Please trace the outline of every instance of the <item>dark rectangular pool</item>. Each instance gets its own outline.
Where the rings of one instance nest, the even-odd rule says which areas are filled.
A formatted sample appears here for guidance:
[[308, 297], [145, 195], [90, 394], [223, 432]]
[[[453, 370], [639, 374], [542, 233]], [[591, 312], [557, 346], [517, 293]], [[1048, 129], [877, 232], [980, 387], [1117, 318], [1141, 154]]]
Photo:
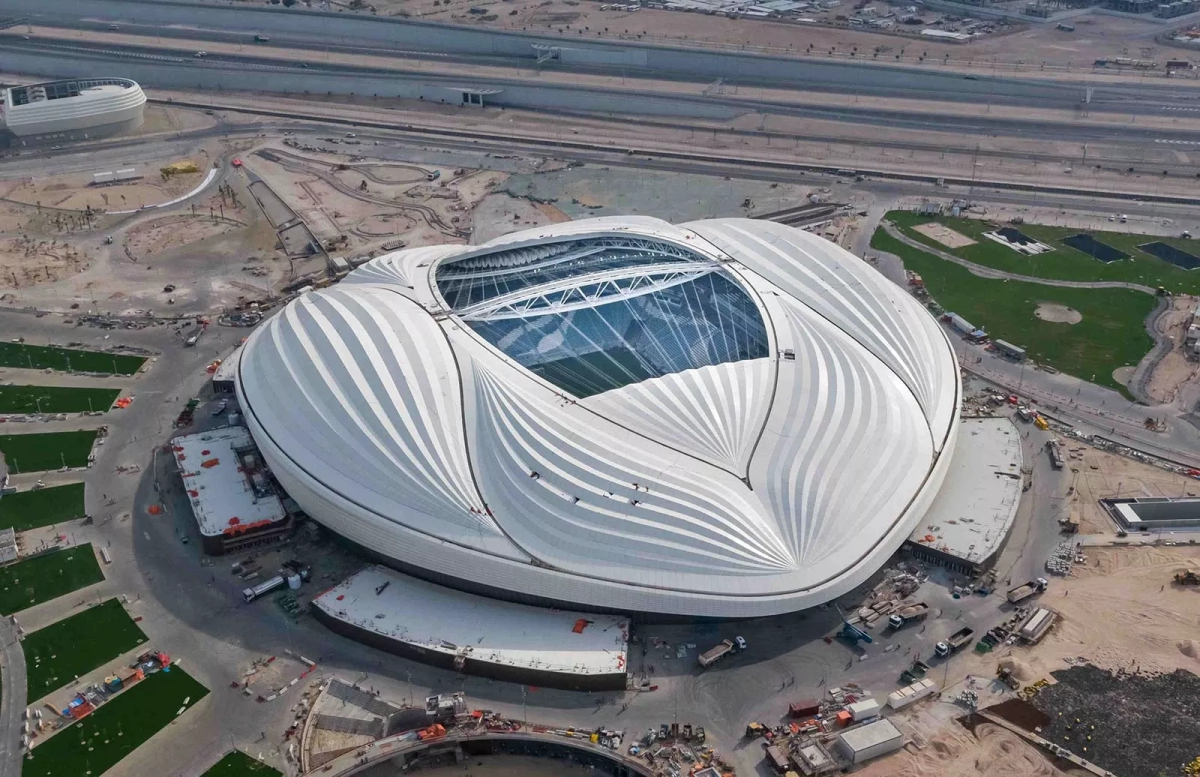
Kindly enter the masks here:
[[1143, 251], [1162, 260], [1188, 270], [1200, 268], [1200, 258], [1193, 254], [1165, 243], [1157, 241], [1137, 246]]
[[1061, 239], [1062, 243], [1072, 248], [1088, 255], [1102, 262], [1107, 263], [1123, 260], [1129, 258], [1127, 254], [1097, 240], [1090, 234], [1082, 233]]
[[995, 230], [996, 233], [1013, 244], [1023, 246], [1038, 242], [1017, 230], [1011, 227], [1002, 227]]

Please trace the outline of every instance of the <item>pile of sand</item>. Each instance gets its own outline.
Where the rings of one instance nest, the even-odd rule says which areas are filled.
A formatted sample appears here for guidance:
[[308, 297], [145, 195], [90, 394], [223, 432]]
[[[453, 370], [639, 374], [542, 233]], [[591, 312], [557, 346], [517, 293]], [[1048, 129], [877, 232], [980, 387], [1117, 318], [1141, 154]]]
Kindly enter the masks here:
[[1008, 670], [1013, 676], [1022, 681], [1028, 681], [1033, 679], [1035, 673], [1027, 663], [1012, 656], [1000, 659], [999, 668]]
[[1200, 642], [1193, 640], [1185, 640], [1178, 643], [1178, 648], [1181, 653], [1192, 658], [1200, 658]]

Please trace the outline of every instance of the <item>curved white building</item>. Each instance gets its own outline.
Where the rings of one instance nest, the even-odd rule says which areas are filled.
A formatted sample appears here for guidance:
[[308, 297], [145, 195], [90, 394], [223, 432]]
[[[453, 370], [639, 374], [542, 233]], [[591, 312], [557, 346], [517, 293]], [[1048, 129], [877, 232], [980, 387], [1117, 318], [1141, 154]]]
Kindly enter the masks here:
[[43, 136], [91, 137], [135, 128], [141, 125], [147, 99], [140, 86], [132, 80], [119, 78], [88, 78], [56, 81], [8, 88], [4, 92], [3, 118], [5, 126], [18, 137]]
[[741, 219], [706, 220], [675, 226], [649, 217], [587, 219], [514, 233], [478, 247], [450, 245], [405, 250], [377, 258], [332, 287], [299, 298], [255, 332], [241, 352], [237, 391], [253, 436], [286, 491], [317, 521], [405, 569], [438, 582], [524, 601], [688, 616], [747, 617], [792, 611], [828, 601], [867, 579], [902, 544], [938, 491], [955, 442], [960, 394], [957, 361], [941, 327], [916, 301], [847, 251], [809, 233], [770, 222]]

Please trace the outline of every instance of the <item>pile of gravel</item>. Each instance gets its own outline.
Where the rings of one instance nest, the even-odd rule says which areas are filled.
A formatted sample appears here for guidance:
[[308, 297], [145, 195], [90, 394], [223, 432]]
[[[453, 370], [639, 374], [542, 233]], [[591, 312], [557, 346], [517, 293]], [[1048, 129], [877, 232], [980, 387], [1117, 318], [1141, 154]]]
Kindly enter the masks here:
[[1042, 736], [1122, 777], [1157, 777], [1161, 774], [1179, 775], [1183, 765], [1200, 755], [1200, 676], [1182, 670], [1166, 675], [1115, 674], [1088, 664], [1053, 673], [1056, 683], [1046, 687], [1032, 699], [1034, 706], [1051, 717], [1050, 723], [1043, 728]]

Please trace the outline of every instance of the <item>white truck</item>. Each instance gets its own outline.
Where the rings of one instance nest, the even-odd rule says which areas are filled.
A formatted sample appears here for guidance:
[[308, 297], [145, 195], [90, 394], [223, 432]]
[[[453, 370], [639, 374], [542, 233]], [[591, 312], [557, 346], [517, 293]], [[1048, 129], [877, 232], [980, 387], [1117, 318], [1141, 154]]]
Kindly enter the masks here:
[[246, 588], [243, 592], [243, 597], [245, 602], [249, 603], [262, 596], [285, 585], [286, 581], [284, 577], [278, 575], [252, 588]]

